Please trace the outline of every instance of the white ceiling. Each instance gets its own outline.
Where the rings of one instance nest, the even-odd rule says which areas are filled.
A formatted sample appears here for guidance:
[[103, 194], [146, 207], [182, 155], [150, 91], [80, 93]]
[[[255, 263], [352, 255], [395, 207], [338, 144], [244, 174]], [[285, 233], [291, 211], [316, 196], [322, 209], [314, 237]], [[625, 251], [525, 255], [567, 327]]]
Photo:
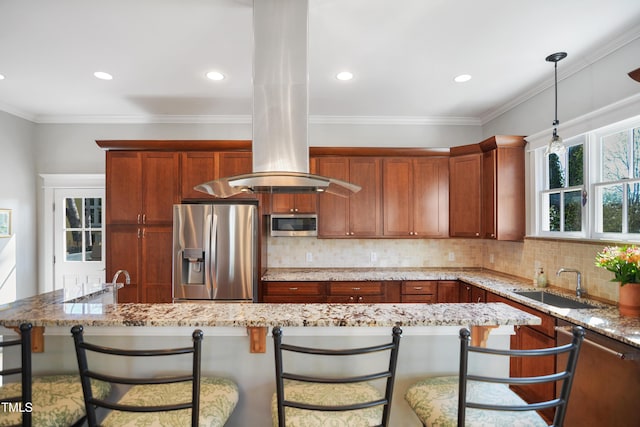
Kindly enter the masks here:
[[[640, 0], [310, 0], [309, 35], [309, 65], [310, 115], [347, 119], [359, 116], [382, 119], [420, 118], [453, 123], [483, 123], [553, 84], [553, 64], [544, 61], [547, 54], [565, 50], [569, 56], [557, 66], [561, 78], [588, 65], [626, 43], [640, 37]], [[184, 121], [231, 120], [251, 115], [252, 0], [0, 0], [0, 73], [7, 78], [0, 80], [0, 109], [37, 122], [180, 120]], [[219, 83], [205, 79], [205, 73], [213, 68], [221, 71], [228, 77]], [[346, 68], [356, 75], [350, 83], [337, 81], [334, 74]], [[105, 71], [114, 75], [112, 82], [94, 79], [93, 71]], [[455, 84], [452, 79], [463, 72], [474, 76], [469, 83]]]

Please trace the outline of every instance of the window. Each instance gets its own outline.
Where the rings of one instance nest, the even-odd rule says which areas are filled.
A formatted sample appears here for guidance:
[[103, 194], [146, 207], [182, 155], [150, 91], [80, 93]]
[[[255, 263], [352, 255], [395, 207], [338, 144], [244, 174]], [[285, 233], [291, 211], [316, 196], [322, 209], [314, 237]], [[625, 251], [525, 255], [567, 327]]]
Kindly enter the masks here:
[[64, 231], [65, 257], [64, 261], [71, 262], [75, 261], [79, 262], [102, 261], [102, 198], [64, 198], [65, 217]]
[[640, 117], [565, 140], [566, 153], [560, 156], [554, 154], [544, 155], [544, 148], [538, 148], [536, 155], [536, 169], [542, 178], [536, 178], [537, 195], [537, 235], [573, 238], [592, 238], [625, 241], [630, 240], [640, 240]]
[[546, 161], [544, 167], [545, 187], [541, 194], [542, 213], [541, 218], [541, 232], [546, 233], [555, 233], [559, 232], [579, 236], [583, 235], [585, 228], [585, 215], [584, 208], [586, 201], [584, 167], [585, 162], [584, 153], [584, 137], [580, 136], [567, 142], [567, 149], [564, 155], [551, 154], [545, 157]]
[[640, 127], [629, 127], [622, 129], [615, 129], [605, 132], [595, 133], [594, 138], [595, 147], [599, 159], [598, 166], [598, 173], [594, 183], [595, 209], [595, 237], [631, 239], [640, 237]]

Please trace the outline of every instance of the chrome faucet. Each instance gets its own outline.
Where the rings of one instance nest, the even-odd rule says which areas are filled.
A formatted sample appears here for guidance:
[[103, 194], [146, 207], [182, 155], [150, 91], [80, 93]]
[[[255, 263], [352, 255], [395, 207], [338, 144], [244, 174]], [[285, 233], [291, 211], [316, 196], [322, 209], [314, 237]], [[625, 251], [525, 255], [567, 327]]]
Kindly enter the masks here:
[[584, 292], [583, 291], [581, 285], [581, 274], [579, 270], [575, 269], [566, 268], [562, 267], [557, 272], [557, 277], [559, 277], [561, 273], [566, 272], [575, 272], [577, 275], [576, 291], [576, 295], [579, 299], [580, 298], [582, 297]]
[[124, 274], [125, 276], [125, 284], [130, 284], [130, 276], [128, 271], [126, 270], [121, 270], [123, 269], [119, 270], [114, 274], [112, 281], [112, 285], [113, 283], [115, 285], [120, 274]]

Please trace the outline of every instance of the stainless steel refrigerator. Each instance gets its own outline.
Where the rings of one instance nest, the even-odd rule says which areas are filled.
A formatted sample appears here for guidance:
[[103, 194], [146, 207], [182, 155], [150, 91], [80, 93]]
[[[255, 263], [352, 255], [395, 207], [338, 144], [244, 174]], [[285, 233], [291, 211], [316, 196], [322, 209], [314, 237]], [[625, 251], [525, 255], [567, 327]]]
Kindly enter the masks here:
[[257, 204], [226, 203], [213, 204], [188, 204], [174, 205], [173, 244], [173, 300], [177, 302], [190, 300], [209, 301], [230, 301], [249, 302], [257, 300], [258, 219]]

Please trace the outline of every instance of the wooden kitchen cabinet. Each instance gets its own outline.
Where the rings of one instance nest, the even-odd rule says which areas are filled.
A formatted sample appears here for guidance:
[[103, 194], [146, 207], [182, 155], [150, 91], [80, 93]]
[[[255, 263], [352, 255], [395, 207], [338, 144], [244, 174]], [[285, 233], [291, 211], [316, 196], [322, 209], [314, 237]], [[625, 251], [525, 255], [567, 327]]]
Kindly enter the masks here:
[[328, 282], [327, 289], [327, 302], [332, 303], [381, 303], [385, 302], [385, 285], [381, 282]]
[[426, 157], [422, 158], [415, 158], [397, 157], [399, 158], [384, 158], [382, 165], [383, 185], [383, 233], [385, 237], [401, 237], [428, 238], [449, 237], [449, 158]]
[[325, 193], [318, 196], [318, 237], [347, 238], [378, 237], [382, 235], [381, 184], [381, 158], [359, 157], [320, 157], [318, 161], [318, 174], [325, 176], [343, 180], [361, 186], [361, 190], [347, 198]]
[[[110, 278], [119, 269], [128, 270], [131, 281], [118, 291], [118, 302], [125, 303], [166, 303], [172, 301], [171, 285], [172, 281], [172, 226], [136, 226], [114, 225], [108, 228], [107, 234], [108, 248], [106, 259], [107, 277]], [[122, 274], [119, 279], [121, 283], [125, 280]]]
[[525, 235], [524, 151], [525, 139], [520, 136], [496, 135], [477, 144], [450, 148], [450, 237], [480, 237], [501, 240], [521, 241]]
[[408, 281], [402, 282], [401, 289], [401, 303], [437, 303], [438, 287], [438, 281], [417, 281]]
[[130, 224], [141, 225], [168, 224], [172, 223], [172, 205], [179, 202], [178, 194], [179, 170], [178, 153], [169, 152], [107, 151], [106, 170], [107, 181], [106, 190], [106, 215], [108, 224]]
[[484, 141], [479, 144], [483, 152], [482, 165], [482, 236], [485, 238], [501, 240], [520, 241], [524, 239], [525, 231], [525, 188], [524, 177], [525, 161], [524, 150], [525, 142], [523, 137], [517, 136], [494, 136]]
[[186, 200], [215, 198], [214, 196], [195, 190], [194, 186], [219, 178], [218, 167], [218, 154], [215, 152], [182, 152], [180, 156], [181, 184], [181, 199]]
[[322, 282], [263, 282], [263, 302], [288, 303], [319, 303], [326, 302], [326, 295], [325, 284]]
[[[215, 196], [195, 190], [194, 187], [199, 184], [224, 177], [248, 173], [252, 172], [252, 159], [250, 151], [208, 151], [204, 152], [196, 151], [185, 151], [180, 154], [181, 190], [181, 200], [216, 199]], [[232, 197], [232, 199], [241, 198], [256, 198], [257, 196], [253, 194], [240, 194]]]
[[438, 281], [438, 292], [437, 303], [456, 303], [460, 302], [459, 297], [459, 293], [460, 283], [454, 280], [452, 281]]
[[450, 182], [450, 201], [449, 210], [450, 214], [449, 233], [451, 237], [481, 237], [481, 226], [482, 188], [481, 184], [482, 158], [482, 153], [477, 152], [460, 155], [455, 155], [457, 147], [452, 147], [451, 152], [452, 156], [449, 160]]
[[487, 303], [486, 298], [487, 292], [483, 289], [476, 286], [460, 282], [460, 294], [459, 298], [461, 303]]

